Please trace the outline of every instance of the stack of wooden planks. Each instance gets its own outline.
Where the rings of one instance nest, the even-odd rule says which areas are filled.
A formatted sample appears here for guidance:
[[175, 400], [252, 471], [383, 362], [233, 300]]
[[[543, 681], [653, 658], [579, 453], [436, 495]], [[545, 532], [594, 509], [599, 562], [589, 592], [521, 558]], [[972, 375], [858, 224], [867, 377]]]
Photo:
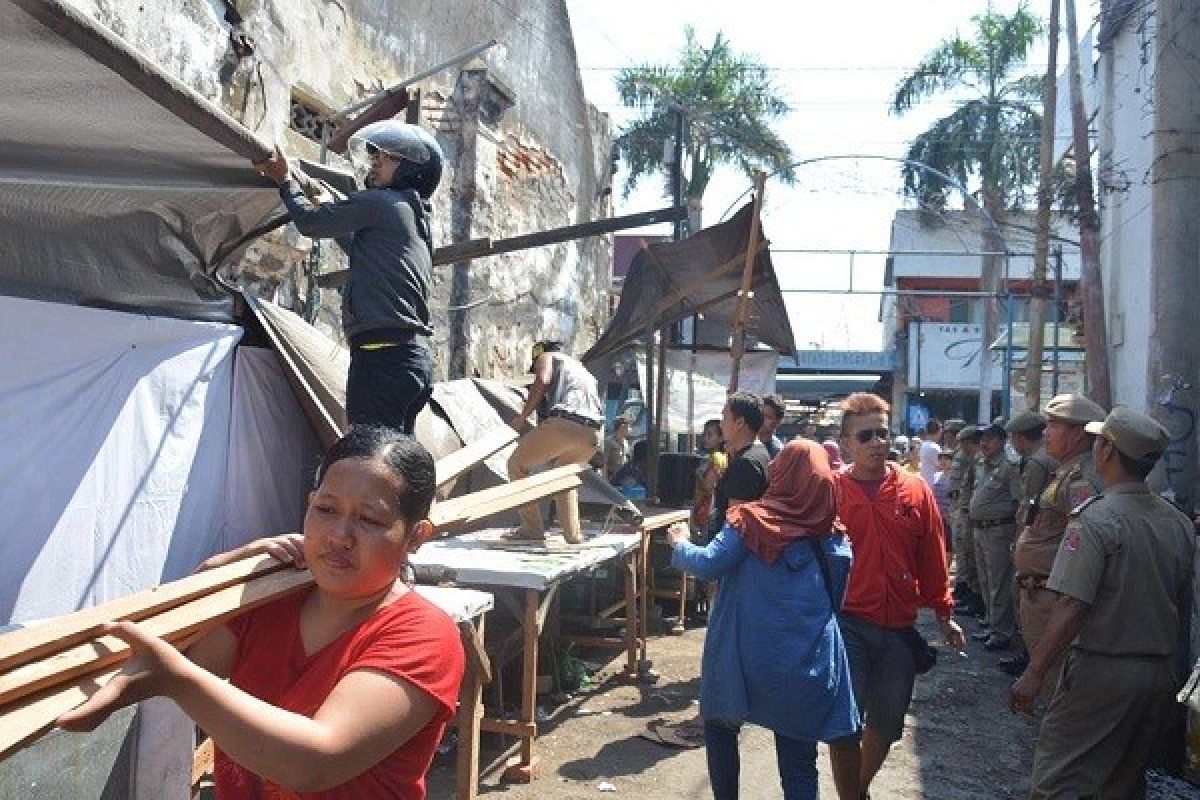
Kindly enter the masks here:
[[[149, 632], [178, 646], [241, 613], [312, 584], [311, 574], [267, 557], [254, 557], [188, 576], [180, 580], [0, 636], [0, 760], [50, 729], [59, 716], [83, 702], [115, 675], [129, 656], [129, 647], [117, 637], [102, 635], [102, 624], [111, 621], [136, 621]], [[436, 504], [429, 517], [439, 531], [458, 529], [498, 513], [579, 487], [586, 465], [570, 465]], [[437, 463], [438, 484], [458, 476], [507, 444], [516, 436], [500, 431]]]

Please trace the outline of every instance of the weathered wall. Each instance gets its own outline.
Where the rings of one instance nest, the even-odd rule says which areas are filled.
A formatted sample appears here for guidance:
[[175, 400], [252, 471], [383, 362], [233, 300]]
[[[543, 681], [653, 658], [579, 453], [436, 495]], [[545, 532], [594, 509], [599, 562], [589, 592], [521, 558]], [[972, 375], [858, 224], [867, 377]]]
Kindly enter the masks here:
[[1107, 47], [1101, 50], [1097, 75], [1101, 90], [1098, 119], [1099, 137], [1099, 167], [1096, 175], [1102, 225], [1101, 260], [1111, 359], [1110, 364], [1113, 402], [1140, 408], [1146, 405], [1156, 387], [1148, 385], [1149, 332], [1153, 330], [1153, 222], [1151, 168], [1153, 162], [1155, 22], [1152, 6], [1135, 12]]
[[[290, 152], [315, 156], [316, 146], [288, 129], [292, 94], [319, 108], [339, 110], [481, 41], [495, 38], [500, 43], [463, 69], [450, 69], [422, 83], [422, 119], [446, 152], [449, 167], [434, 201], [436, 245], [483, 235], [494, 239], [609, 216], [609, 158], [611, 135], [606, 118], [587, 105], [583, 95], [566, 8], [562, 0], [538, 0], [516, 4], [469, 0], [449, 4], [428, 0], [171, 0], [72, 0], [164, 67], [219, 104], [243, 124], [283, 143]], [[531, 343], [541, 337], [561, 339], [580, 352], [595, 339], [606, 320], [605, 278], [610, 260], [609, 239], [592, 239], [440, 268], [434, 281], [435, 376], [446, 377], [454, 361], [458, 374], [509, 375], [524, 368]], [[233, 277], [297, 309], [306, 300], [304, 272], [309, 243], [291, 228], [249, 250]], [[322, 291], [318, 324], [333, 332], [338, 328], [338, 295]], [[325, 247], [323, 270], [341, 267], [336, 247]], [[471, 306], [455, 313], [451, 306]]]

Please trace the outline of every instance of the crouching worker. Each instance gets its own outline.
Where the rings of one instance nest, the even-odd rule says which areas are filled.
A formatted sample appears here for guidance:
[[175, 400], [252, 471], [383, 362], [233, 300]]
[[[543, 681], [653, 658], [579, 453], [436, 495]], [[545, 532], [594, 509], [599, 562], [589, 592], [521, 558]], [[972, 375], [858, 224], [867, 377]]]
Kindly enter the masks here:
[[182, 653], [130, 623], [113, 624], [108, 632], [128, 642], [133, 653], [122, 671], [83, 705], [58, 719], [65, 730], [91, 730], [115, 710], [155, 695], [172, 698], [213, 740], [217, 748], [215, 776], [218, 799], [296, 798], [335, 800], [425, 797], [425, 775], [446, 726], [454, 712], [465, 663], [457, 628], [451, 619], [401, 581], [411, 553], [434, 534], [427, 518], [435, 488], [434, 463], [429, 453], [412, 438], [381, 427], [356, 427], [331, 448], [318, 470], [316, 489], [310, 494], [303, 535], [262, 539], [207, 561], [205, 569], [263, 553], [311, 570], [315, 585], [240, 616], [206, 635]]
[[758, 724], [774, 732], [778, 767], [785, 800], [815, 800], [818, 794], [817, 741], [829, 742], [833, 751], [845, 753], [833, 777], [840, 800], [857, 800], [860, 791], [857, 760], [859, 717], [851, 684], [849, 663], [836, 618], [850, 570], [850, 547], [836, 528], [835, 479], [824, 449], [815, 442], [799, 438], [786, 445], [768, 467], [768, 487], [760, 500], [735, 504], [728, 510], [724, 527], [705, 548], [689, 543], [687, 527], [679, 523], [667, 532], [673, 548], [672, 565], [705, 581], [721, 580], [712, 608], [702, 657], [700, 711], [703, 716], [709, 777], [715, 800], [737, 799], [740, 768], [738, 732], [743, 722]]
[[[522, 435], [507, 464], [510, 480], [528, 477], [541, 465], [559, 466], [588, 463], [600, 447], [604, 416], [596, 380], [580, 362], [562, 352], [559, 342], [542, 342], [535, 345], [530, 369], [534, 379], [521, 412], [509, 424]], [[577, 489], [556, 496], [556, 515], [566, 541], [576, 543], [582, 542]], [[540, 541], [545, 539], [544, 524], [536, 502], [520, 508], [521, 524], [512, 538]], [[527, 417], [538, 410], [539, 424], [531, 428]]]

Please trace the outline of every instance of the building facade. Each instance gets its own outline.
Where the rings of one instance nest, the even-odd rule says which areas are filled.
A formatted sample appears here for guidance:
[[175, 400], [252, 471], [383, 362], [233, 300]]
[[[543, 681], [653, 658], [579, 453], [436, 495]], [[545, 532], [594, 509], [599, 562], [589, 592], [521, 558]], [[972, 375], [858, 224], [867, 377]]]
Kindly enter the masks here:
[[[513, 5], [476, 0], [447, 4], [424, 0], [170, 0], [156, 4], [133, 0], [72, 0], [75, 4], [262, 137], [280, 142], [289, 154], [317, 160], [325, 118], [491, 38], [498, 43], [469, 62], [442, 71], [412, 87], [420, 90], [419, 122], [434, 134], [447, 157], [447, 170], [434, 200], [435, 246], [488, 237], [492, 240], [610, 216], [611, 135], [608, 120], [584, 99], [567, 9], [563, 0], [541, 0]], [[603, 236], [435, 268], [432, 296], [436, 379], [465, 376], [504, 377], [525, 371], [531, 344], [542, 337], [562, 340], [581, 352], [597, 337], [607, 320], [607, 288], [611, 243]], [[341, 336], [337, 290], [311, 291], [309, 257], [311, 243], [289, 228], [252, 246], [230, 275], [233, 281], [305, 314], [333, 336]], [[320, 248], [321, 272], [343, 268], [336, 246]]]

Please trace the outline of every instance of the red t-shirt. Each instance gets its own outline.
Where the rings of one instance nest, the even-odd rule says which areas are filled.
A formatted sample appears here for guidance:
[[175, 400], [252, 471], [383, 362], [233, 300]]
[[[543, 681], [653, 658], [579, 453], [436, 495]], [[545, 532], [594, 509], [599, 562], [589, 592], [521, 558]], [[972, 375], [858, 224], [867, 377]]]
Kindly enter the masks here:
[[919, 606], [932, 608], [939, 617], [948, 617], [953, 608], [949, 585], [942, 519], [930, 488], [920, 476], [888, 464], [886, 476], [875, 490], [850, 476], [852, 467], [846, 467], [835, 475], [839, 520], [851, 541], [853, 560], [842, 610], [884, 628], [897, 629], [913, 626]]
[[425, 796], [425, 776], [447, 724], [455, 712], [459, 687], [464, 671], [464, 656], [456, 624], [443, 612], [412, 590], [313, 654], [305, 657], [298, 620], [307, 592], [292, 594], [234, 619], [229, 626], [239, 642], [230, 683], [277, 707], [312, 717], [343, 676], [357, 669], [371, 669], [399, 677], [431, 696], [439, 705], [432, 720], [399, 748], [364, 773], [335, 788], [313, 794], [288, 791], [248, 771], [217, 750], [215, 764], [216, 800], [422, 800]]

